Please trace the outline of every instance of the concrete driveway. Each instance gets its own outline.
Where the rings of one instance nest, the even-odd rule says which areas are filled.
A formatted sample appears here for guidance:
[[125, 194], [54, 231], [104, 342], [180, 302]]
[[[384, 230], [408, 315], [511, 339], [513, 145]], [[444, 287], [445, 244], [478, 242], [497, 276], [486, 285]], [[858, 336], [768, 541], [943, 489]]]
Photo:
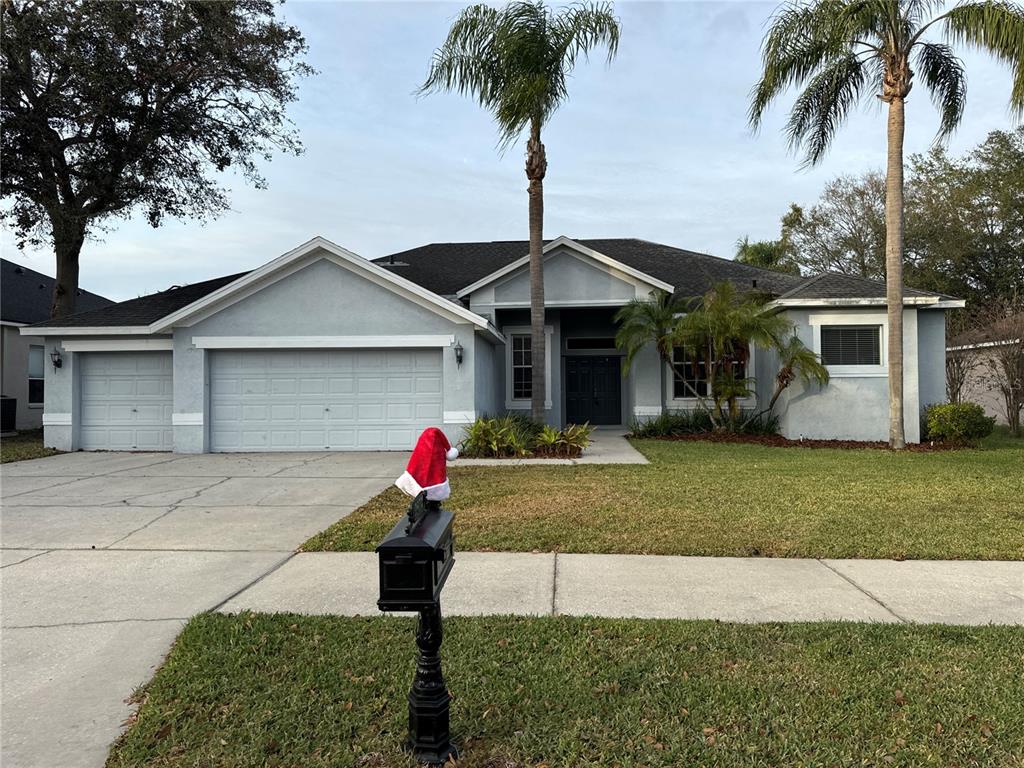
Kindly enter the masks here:
[[0, 712], [0, 762], [5, 768], [103, 766], [109, 746], [132, 710], [125, 700], [136, 686], [149, 680], [188, 617], [218, 606], [284, 563], [304, 540], [354, 509], [388, 485], [400, 474], [409, 456], [399, 453], [232, 454], [189, 456], [166, 454], [76, 453], [5, 465], [0, 470], [0, 554], [2, 701]]

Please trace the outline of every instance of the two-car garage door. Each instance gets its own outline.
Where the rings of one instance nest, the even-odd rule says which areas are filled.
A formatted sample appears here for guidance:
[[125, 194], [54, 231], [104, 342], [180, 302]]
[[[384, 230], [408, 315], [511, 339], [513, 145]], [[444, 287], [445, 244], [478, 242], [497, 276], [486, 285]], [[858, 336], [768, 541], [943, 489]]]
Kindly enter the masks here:
[[210, 353], [210, 446], [213, 451], [360, 450], [409, 450], [422, 429], [442, 422], [442, 362], [440, 349], [310, 349], [304, 350], [224, 350]]

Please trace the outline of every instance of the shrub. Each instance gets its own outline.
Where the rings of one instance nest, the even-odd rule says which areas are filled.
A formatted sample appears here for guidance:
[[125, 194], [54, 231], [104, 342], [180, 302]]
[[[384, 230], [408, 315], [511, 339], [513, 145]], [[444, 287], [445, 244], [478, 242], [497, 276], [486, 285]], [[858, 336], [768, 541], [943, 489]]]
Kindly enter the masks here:
[[958, 445], [975, 445], [994, 430], [995, 418], [986, 416], [981, 406], [971, 402], [932, 404], [925, 409], [925, 421], [927, 428], [927, 439]]
[[[635, 421], [631, 426], [630, 436], [636, 438], [661, 438], [695, 434], [705, 434], [715, 431], [715, 427], [707, 411], [694, 409], [692, 410], [667, 411], [655, 418], [646, 422]], [[725, 431], [746, 434], [773, 435], [778, 433], [778, 417], [771, 413], [763, 413], [752, 419], [749, 423], [745, 423], [752, 414], [749, 410], [740, 412], [734, 425], [726, 425]]]
[[465, 428], [464, 437], [460, 445], [460, 453], [471, 458], [520, 458], [534, 455], [552, 457], [578, 457], [589, 444], [593, 428], [588, 425], [569, 425], [564, 430], [537, 424], [522, 414], [508, 414], [495, 418], [481, 417]]

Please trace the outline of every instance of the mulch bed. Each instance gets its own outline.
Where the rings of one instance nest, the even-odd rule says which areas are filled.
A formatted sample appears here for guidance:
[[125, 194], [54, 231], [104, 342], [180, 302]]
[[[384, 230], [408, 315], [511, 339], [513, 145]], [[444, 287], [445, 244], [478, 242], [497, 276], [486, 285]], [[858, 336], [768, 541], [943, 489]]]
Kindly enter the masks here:
[[[780, 435], [763, 435], [709, 432], [650, 438], [645, 438], [668, 441], [701, 441], [719, 443], [732, 443], [753, 444], [774, 447], [805, 448], [861, 449], [890, 450], [888, 443], [883, 441], [832, 440], [811, 439], [795, 440], [786, 438]], [[930, 443], [908, 443], [905, 450], [913, 452], [930, 452], [956, 450], [963, 447], [948, 444]]]

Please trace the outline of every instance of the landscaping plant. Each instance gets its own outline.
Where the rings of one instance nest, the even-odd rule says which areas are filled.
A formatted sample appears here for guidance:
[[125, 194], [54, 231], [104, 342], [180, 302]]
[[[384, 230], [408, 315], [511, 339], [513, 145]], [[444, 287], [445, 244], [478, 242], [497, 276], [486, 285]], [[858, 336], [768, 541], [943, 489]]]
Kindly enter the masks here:
[[[654, 292], [648, 300], [634, 299], [620, 309], [614, 318], [619, 325], [615, 344], [625, 351], [623, 375], [627, 374], [635, 356], [650, 343], [654, 345], [660, 357], [710, 424], [708, 430], [745, 432], [754, 421], [769, 416], [782, 393], [796, 380], [807, 386], [828, 384], [828, 371], [795, 334], [795, 325], [783, 315], [772, 310], [765, 295], [755, 292], [742, 293], [730, 282], [722, 281], [695, 302], [685, 302], [662, 291]], [[775, 351], [781, 360], [775, 387], [767, 409], [743, 412], [741, 401], [752, 396], [754, 378], [744, 375], [754, 346]], [[680, 349], [706, 373], [706, 389], [696, 387], [683, 374], [683, 365], [673, 358], [674, 349]]]
[[995, 418], [986, 415], [981, 405], [968, 402], [933, 404], [926, 408], [924, 416], [928, 439], [958, 445], [975, 445], [983, 439], [991, 434], [995, 425]]
[[523, 458], [533, 456], [571, 458], [580, 456], [589, 443], [593, 428], [587, 424], [579, 425], [569, 425], [562, 430], [546, 425], [540, 425], [523, 415], [508, 414], [495, 418], [481, 417], [465, 428], [464, 437], [460, 445], [460, 453], [469, 458]]

